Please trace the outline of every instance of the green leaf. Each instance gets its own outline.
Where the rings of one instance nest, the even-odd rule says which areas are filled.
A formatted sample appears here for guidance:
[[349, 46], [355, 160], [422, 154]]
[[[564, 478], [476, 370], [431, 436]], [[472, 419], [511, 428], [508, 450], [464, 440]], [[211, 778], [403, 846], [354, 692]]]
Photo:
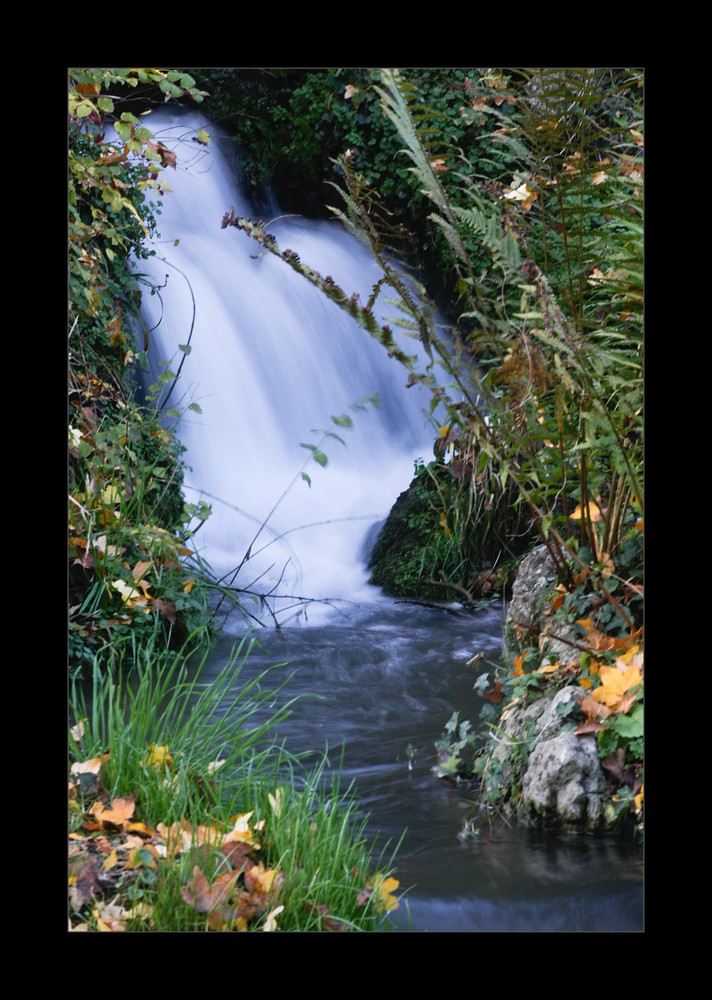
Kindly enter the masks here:
[[644, 711], [642, 705], [638, 704], [633, 707], [629, 714], [625, 715], [620, 714], [616, 716], [611, 726], [619, 735], [627, 739], [641, 738], [644, 734]]
[[331, 421], [340, 426], [347, 427], [351, 427], [353, 423], [351, 418], [347, 415], [343, 415], [339, 417], [331, 416]]
[[114, 126], [117, 134], [122, 141], [127, 142], [131, 139], [131, 128], [130, 124], [121, 122], [116, 122]]

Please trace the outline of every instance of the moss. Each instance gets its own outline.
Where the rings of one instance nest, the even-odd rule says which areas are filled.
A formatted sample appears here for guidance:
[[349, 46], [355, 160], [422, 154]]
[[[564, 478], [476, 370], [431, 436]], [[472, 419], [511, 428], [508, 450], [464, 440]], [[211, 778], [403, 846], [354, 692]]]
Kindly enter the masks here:
[[438, 493], [430, 478], [424, 471], [416, 475], [407, 490], [400, 494], [393, 507], [375, 544], [368, 561], [371, 572], [370, 583], [382, 588], [386, 594], [393, 596], [404, 596], [430, 600], [443, 600], [443, 590], [422, 583], [430, 574], [430, 568], [427, 564], [427, 549], [439, 527], [432, 501]]

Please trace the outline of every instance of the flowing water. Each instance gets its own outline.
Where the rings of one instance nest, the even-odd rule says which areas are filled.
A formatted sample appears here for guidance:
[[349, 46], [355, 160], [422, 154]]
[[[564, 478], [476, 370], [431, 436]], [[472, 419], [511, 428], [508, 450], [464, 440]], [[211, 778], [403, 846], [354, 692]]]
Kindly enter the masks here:
[[[412, 478], [415, 460], [431, 458], [433, 434], [425, 414], [430, 400], [419, 387], [405, 388], [406, 372], [344, 314], [290, 268], [236, 230], [219, 226], [225, 211], [255, 217], [219, 148], [198, 156], [187, 138], [202, 120], [163, 115], [152, 124], [159, 137], [179, 154], [160, 220], [159, 256], [140, 266], [165, 288], [146, 299], [144, 314], [151, 328], [150, 354], [154, 373], [183, 364], [169, 403], [182, 411], [177, 431], [187, 450], [186, 498], [211, 502], [213, 514], [196, 535], [197, 548], [217, 573], [229, 579], [250, 551], [234, 582], [255, 596], [243, 600], [254, 619], [230, 615], [207, 666], [217, 674], [234, 644], [256, 618], [263, 621], [247, 670], [257, 672], [278, 663], [275, 677], [293, 673], [285, 697], [302, 696], [279, 731], [292, 751], [328, 751], [369, 817], [368, 832], [381, 844], [404, 837], [398, 856], [398, 877], [409, 899], [393, 916], [396, 928], [424, 931], [637, 931], [643, 928], [642, 856], [638, 848], [608, 840], [556, 836], [505, 827], [480, 828], [468, 840], [459, 836], [474, 807], [467, 789], [453, 787], [433, 776], [434, 745], [454, 711], [475, 722], [480, 709], [469, 659], [482, 651], [481, 669], [492, 669], [500, 653], [504, 611], [494, 608], [467, 615], [395, 601], [369, 586], [363, 555], [380, 522]], [[294, 249], [306, 263], [365, 300], [379, 275], [364, 249], [337, 225], [283, 216], [268, 227], [282, 248]], [[327, 454], [326, 466], [313, 461], [307, 444]], [[392, 327], [393, 306], [381, 310]], [[340, 418], [347, 413], [354, 421], [347, 429]]]

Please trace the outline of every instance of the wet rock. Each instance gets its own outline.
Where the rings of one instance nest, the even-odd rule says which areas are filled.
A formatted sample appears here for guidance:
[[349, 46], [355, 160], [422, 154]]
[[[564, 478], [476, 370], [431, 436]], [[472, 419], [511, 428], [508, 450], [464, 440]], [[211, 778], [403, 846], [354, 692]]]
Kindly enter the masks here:
[[536, 745], [530, 754], [522, 785], [521, 805], [525, 818], [546, 826], [554, 826], [561, 829], [594, 832], [600, 828], [603, 820], [603, 805], [606, 783], [597, 754], [596, 738], [590, 735], [578, 736], [571, 732], [565, 732]]

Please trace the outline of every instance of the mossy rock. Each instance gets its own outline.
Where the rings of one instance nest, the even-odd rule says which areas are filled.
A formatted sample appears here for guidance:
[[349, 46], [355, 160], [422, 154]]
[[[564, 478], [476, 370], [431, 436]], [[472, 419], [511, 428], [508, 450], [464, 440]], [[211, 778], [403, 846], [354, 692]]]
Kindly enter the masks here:
[[368, 565], [371, 572], [370, 582], [391, 596], [411, 597], [423, 600], [443, 600], [443, 589], [425, 585], [422, 581], [430, 576], [431, 568], [427, 564], [427, 548], [439, 526], [437, 515], [431, 501], [438, 493], [427, 473], [421, 473], [414, 478], [407, 490], [400, 494], [387, 518], [368, 559]]

